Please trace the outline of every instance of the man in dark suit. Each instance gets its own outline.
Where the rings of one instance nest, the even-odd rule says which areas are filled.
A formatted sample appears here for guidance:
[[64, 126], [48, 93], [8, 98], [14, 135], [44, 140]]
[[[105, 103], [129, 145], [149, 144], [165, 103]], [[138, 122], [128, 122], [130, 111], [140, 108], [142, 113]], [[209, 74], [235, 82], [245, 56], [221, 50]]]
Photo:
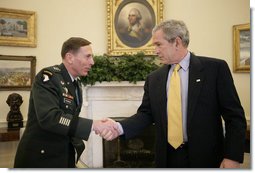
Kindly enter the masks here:
[[62, 64], [49, 67], [42, 69], [36, 76], [33, 85], [30, 97], [29, 104], [28, 118], [25, 130], [17, 149], [14, 165], [15, 168], [61, 168], [65, 167], [74, 168], [80, 156], [85, 148], [84, 144], [82, 140], [87, 140], [92, 130], [99, 132], [103, 129], [112, 128], [109, 124], [112, 121], [104, 122], [99, 120], [95, 121], [89, 119], [83, 118], [79, 116], [82, 104], [82, 94], [81, 85], [79, 80], [79, 76], [86, 76], [94, 63], [92, 53], [92, 49], [88, 40], [78, 37], [72, 37], [63, 44], [61, 53], [62, 59]]
[[[152, 36], [155, 51], [164, 65], [159, 69], [149, 74], [145, 82], [143, 100], [136, 114], [119, 122], [119, 134], [128, 139], [133, 137], [140, 133], [143, 129], [153, 123], [155, 123], [156, 135], [156, 166], [164, 168], [187, 168], [191, 167], [200, 168], [211, 168], [215, 167], [228, 168], [238, 168], [243, 161], [246, 125], [246, 121], [242, 107], [229, 69], [227, 63], [223, 60], [207, 57], [197, 56], [189, 52], [187, 48], [189, 43], [189, 32], [186, 26], [182, 21], [174, 20], [170, 20], [161, 23], [154, 28]], [[180, 69], [177, 73], [180, 75], [182, 128], [182, 144], [175, 148], [168, 141], [168, 128], [176, 122], [168, 122], [168, 114], [175, 110], [167, 109], [168, 101], [171, 105], [174, 100], [168, 99], [170, 81], [172, 77], [173, 69], [179, 63]], [[100, 135], [110, 140], [115, 137], [111, 131], [104, 130]]]

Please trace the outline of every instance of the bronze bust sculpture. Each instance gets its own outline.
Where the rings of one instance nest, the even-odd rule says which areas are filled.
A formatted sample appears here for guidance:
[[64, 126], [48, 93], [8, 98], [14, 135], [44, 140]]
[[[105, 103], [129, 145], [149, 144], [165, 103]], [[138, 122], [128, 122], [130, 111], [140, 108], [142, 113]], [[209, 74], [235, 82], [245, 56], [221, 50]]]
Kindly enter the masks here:
[[18, 128], [23, 127], [23, 117], [21, 113], [20, 108], [21, 104], [23, 103], [22, 96], [16, 93], [13, 93], [9, 95], [6, 101], [6, 103], [10, 106], [10, 110], [7, 116], [8, 128], [9, 129], [14, 128]]

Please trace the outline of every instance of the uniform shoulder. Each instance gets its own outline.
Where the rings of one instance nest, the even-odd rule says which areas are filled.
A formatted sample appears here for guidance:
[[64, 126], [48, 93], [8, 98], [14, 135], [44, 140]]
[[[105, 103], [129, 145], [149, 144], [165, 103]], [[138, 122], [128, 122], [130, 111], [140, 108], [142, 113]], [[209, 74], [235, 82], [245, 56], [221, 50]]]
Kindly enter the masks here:
[[60, 69], [59, 65], [56, 65], [52, 66], [46, 67], [41, 70], [42, 72], [46, 72], [47, 74], [47, 72], [52, 74], [56, 73], [60, 73], [61, 71], [61, 67]]
[[49, 80], [51, 78], [59, 74], [60, 72], [61, 74], [61, 67], [60, 69], [59, 65], [56, 65], [52, 66], [46, 67], [41, 70], [40, 74], [42, 74], [43, 78], [43, 80], [44, 82]]

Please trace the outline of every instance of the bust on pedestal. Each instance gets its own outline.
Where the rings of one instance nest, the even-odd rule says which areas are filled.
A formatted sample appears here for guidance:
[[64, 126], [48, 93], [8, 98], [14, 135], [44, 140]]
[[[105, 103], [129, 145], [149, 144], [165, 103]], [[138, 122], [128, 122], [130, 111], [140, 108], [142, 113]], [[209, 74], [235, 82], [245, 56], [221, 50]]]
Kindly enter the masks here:
[[23, 127], [23, 117], [20, 111], [20, 107], [23, 102], [22, 97], [22, 96], [16, 93], [13, 93], [9, 95], [6, 101], [10, 108], [10, 110], [7, 116], [8, 128], [9, 129], [18, 129], [22, 127]]

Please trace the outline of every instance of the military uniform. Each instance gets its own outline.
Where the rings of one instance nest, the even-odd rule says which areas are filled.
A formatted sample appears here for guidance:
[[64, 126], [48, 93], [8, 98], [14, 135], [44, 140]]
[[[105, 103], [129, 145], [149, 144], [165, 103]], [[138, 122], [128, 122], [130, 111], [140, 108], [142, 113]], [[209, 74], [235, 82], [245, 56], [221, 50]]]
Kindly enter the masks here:
[[[82, 139], [87, 140], [91, 131], [92, 125], [92, 120], [79, 117], [82, 103], [82, 94], [77, 98], [72, 80], [64, 64], [58, 65], [46, 68], [40, 71], [36, 76], [32, 89], [29, 102], [29, 108], [27, 124], [23, 135], [19, 143], [15, 159], [14, 167], [44, 167], [48, 168], [53, 167], [57, 168], [66, 167], [75, 167], [75, 154], [78, 161], [78, 159], [85, 148]], [[80, 82], [78, 80], [78, 89], [81, 94], [82, 92]]]

